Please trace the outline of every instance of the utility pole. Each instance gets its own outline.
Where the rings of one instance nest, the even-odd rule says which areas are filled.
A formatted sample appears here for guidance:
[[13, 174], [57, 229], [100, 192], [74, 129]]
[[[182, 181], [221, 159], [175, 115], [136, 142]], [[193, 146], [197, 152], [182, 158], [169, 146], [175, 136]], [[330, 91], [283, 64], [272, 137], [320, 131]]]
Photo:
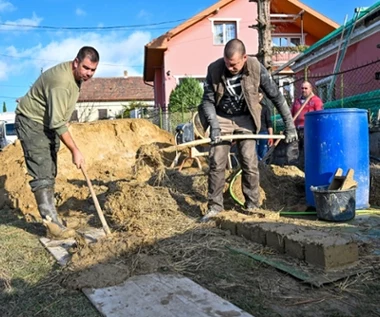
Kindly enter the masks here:
[[270, 21], [270, 0], [249, 0], [249, 2], [256, 2], [257, 6], [258, 18], [256, 19], [258, 23], [249, 27], [257, 29], [258, 33], [258, 40], [259, 44], [257, 57], [262, 64], [270, 71], [272, 67], [272, 40], [271, 33], [272, 29]]

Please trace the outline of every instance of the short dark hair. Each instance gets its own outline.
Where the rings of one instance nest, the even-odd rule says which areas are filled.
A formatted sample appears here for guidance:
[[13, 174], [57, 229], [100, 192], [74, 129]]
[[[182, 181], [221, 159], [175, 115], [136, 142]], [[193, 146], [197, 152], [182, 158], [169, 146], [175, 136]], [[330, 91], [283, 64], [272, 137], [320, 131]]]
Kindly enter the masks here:
[[236, 53], [238, 53], [242, 56], [246, 54], [246, 49], [244, 44], [241, 40], [237, 39], [233, 39], [229, 41], [228, 41], [224, 49], [224, 56], [229, 59]]
[[98, 51], [94, 48], [89, 46], [83, 46], [79, 51], [76, 57], [80, 63], [82, 61], [87, 57], [92, 61], [90, 62], [99, 62], [99, 55]]

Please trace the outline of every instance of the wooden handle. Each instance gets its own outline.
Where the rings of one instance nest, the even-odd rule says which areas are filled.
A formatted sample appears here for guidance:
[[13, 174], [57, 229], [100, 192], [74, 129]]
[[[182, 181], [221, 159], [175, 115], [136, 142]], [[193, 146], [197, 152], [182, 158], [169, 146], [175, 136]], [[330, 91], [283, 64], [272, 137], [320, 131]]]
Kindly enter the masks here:
[[85, 167], [82, 165], [81, 164], [81, 169], [84, 176], [86, 180], [90, 190], [91, 195], [95, 205], [97, 212], [102, 224], [104, 230], [106, 234], [107, 235], [111, 234], [111, 232], [107, 223], [104, 216], [103, 211], [102, 211], [100, 206], [96, 195], [90, 180], [87, 174]]
[[[235, 134], [233, 135], [224, 135], [220, 136], [220, 139], [224, 141], [232, 140], [253, 139], [285, 139], [285, 135], [273, 135], [251, 134]], [[163, 151], [168, 152], [177, 150], [183, 148], [191, 147], [199, 145], [206, 144], [211, 142], [211, 138], [205, 138], [203, 139], [197, 140], [176, 145], [161, 149]]]

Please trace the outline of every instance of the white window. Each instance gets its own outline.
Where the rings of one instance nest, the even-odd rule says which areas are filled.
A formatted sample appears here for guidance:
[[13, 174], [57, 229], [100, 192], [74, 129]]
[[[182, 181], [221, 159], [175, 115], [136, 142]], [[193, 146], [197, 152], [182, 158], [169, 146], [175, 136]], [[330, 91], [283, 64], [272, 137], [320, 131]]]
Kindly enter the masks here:
[[290, 35], [282, 34], [272, 34], [272, 46], [283, 47], [293, 47], [301, 45], [305, 42], [303, 40], [301, 34], [288, 34]]
[[240, 19], [221, 19], [223, 20], [210, 19], [212, 28], [213, 38], [213, 44], [216, 45], [225, 45], [229, 40], [234, 39], [238, 37], [238, 23]]
[[214, 30], [213, 43], [216, 45], [222, 45], [226, 44], [229, 40], [236, 38], [236, 23], [235, 21], [231, 22], [219, 22], [215, 21], [214, 24]]

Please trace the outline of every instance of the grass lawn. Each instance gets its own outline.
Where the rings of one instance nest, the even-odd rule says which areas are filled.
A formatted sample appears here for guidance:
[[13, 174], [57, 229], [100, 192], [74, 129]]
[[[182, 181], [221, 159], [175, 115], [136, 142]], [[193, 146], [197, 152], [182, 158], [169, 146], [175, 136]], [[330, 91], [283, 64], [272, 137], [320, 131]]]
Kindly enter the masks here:
[[66, 289], [61, 286], [60, 267], [55, 260], [39, 241], [39, 237], [45, 233], [41, 225], [34, 223], [26, 223], [24, 219], [15, 215], [13, 210], [3, 209], [0, 214], [0, 316], [5, 317], [10, 316], [14, 317], [29, 316], [69, 317], [101, 316], [81, 291], [71, 290]]

